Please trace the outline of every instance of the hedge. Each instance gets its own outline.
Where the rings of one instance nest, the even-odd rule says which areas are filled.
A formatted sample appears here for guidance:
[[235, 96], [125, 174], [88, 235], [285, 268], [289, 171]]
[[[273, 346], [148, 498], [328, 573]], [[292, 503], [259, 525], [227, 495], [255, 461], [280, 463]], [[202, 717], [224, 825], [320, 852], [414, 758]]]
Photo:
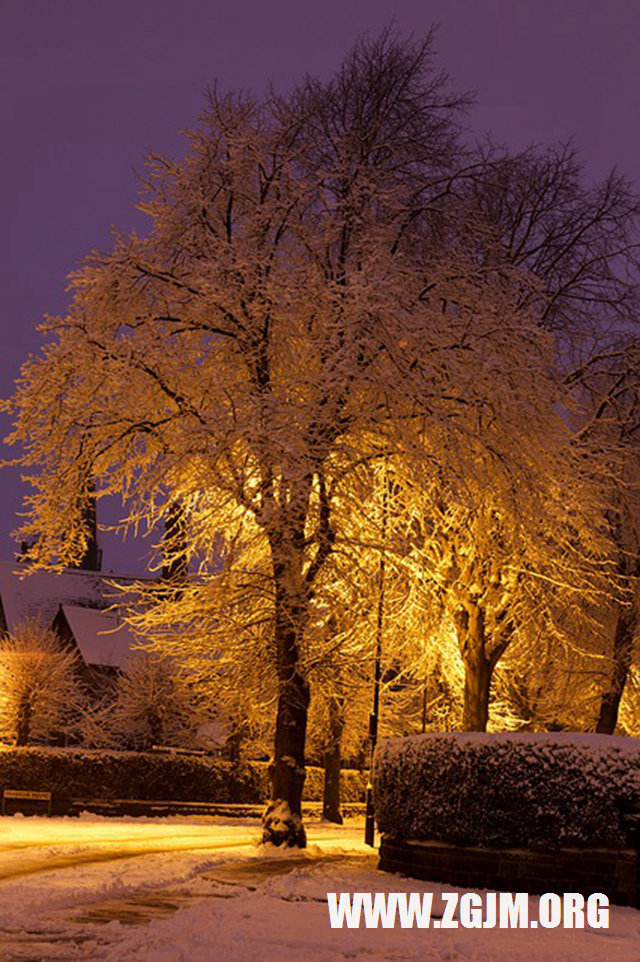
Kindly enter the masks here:
[[[365, 798], [368, 773], [353, 769], [342, 769], [341, 774], [341, 804], [364, 802]], [[306, 775], [303, 792], [303, 799], [307, 801], [321, 801], [323, 797], [324, 777], [324, 769], [308, 765], [306, 769]], [[250, 767], [259, 773], [262, 787], [262, 796], [265, 800], [269, 796], [268, 764], [264, 762], [252, 762]]]
[[640, 803], [640, 740], [613, 736], [568, 734], [519, 734], [436, 733], [382, 741], [377, 750], [373, 771], [375, 815], [381, 832], [396, 839], [446, 842], [454, 845], [508, 848], [520, 847], [550, 851], [563, 847], [585, 847], [624, 848], [628, 843], [620, 812], [621, 806]]
[[[0, 749], [0, 793], [5, 789], [50, 791], [57, 798], [98, 799], [127, 798], [153, 800], [262, 804], [269, 796], [267, 763], [249, 763], [238, 766], [216, 758], [166, 753], [146, 753], [65, 748], [25, 747]], [[344, 770], [342, 774], [342, 802], [362, 801], [367, 777], [357, 771]], [[323, 770], [308, 768], [304, 797], [308, 801], [322, 800]]]

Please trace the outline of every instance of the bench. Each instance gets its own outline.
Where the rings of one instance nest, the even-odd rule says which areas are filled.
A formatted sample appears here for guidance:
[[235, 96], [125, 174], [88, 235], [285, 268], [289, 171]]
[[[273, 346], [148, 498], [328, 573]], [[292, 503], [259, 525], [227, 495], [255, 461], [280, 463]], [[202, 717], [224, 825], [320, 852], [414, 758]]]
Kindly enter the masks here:
[[47, 816], [51, 816], [51, 809], [52, 797], [51, 792], [24, 790], [4, 789], [2, 796], [2, 802], [1, 815], [6, 815], [7, 802], [17, 811], [21, 811], [22, 807], [19, 803], [28, 803], [29, 812], [46, 805]]

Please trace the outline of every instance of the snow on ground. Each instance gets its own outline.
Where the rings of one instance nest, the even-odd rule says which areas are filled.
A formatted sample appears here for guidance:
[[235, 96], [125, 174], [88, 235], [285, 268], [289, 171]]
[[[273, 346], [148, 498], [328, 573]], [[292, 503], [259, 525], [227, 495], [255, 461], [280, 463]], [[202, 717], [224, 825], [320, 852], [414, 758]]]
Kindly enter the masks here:
[[222, 857], [254, 852], [256, 830], [240, 827], [215, 826], [184, 820], [156, 819], [109, 819], [91, 816], [76, 819], [50, 818], [0, 818], [0, 902], [2, 909], [0, 926], [15, 928], [27, 923], [33, 916], [56, 908], [86, 904], [100, 899], [120, 897], [152, 887], [160, 887], [189, 879]]
[[[15, 926], [27, 922], [33, 913], [123, 896], [185, 882], [214, 865], [234, 859], [255, 860], [264, 856], [258, 844], [262, 833], [256, 819], [232, 820], [212, 817], [118, 818], [85, 815], [80, 818], [0, 818], [0, 885], [1, 925]], [[362, 832], [342, 832], [336, 827], [325, 823], [315, 832], [314, 844], [310, 846], [306, 857], [318, 856], [322, 851], [335, 851], [337, 844], [364, 849], [359, 837]], [[292, 853], [274, 849], [270, 858], [281, 858]]]
[[369, 962], [410, 962], [454, 962], [559, 962], [637, 962], [640, 950], [638, 913], [623, 909], [614, 914], [614, 929], [603, 935], [603, 931], [518, 931], [496, 930], [479, 932], [460, 929], [451, 931], [386, 929], [331, 929], [327, 920], [326, 891], [421, 891], [440, 888], [393, 876], [381, 879], [373, 867], [308, 864], [267, 881], [253, 892], [235, 888], [230, 899], [214, 898], [183, 908], [172, 917], [156, 921], [146, 930], [113, 931], [114, 942], [107, 948], [103, 958], [112, 962], [121, 959], [169, 962], [209, 962], [213, 959], [253, 962], [342, 962], [365, 959]]
[[[377, 872], [375, 856], [362, 844], [362, 822], [351, 821], [341, 828], [325, 823], [309, 823], [310, 848], [304, 853], [258, 848], [259, 826], [255, 821], [231, 822], [211, 818], [111, 819], [88, 816], [77, 819], [0, 818], [0, 959], [4, 962], [47, 960], [89, 960], [97, 962], [331, 962], [365, 959], [369, 962], [553, 962], [635, 962], [640, 958], [640, 912], [613, 906], [609, 930], [474, 930], [330, 929], [326, 891], [394, 892], [454, 891], [447, 887]], [[532, 898], [531, 916], [537, 915], [537, 900]]]

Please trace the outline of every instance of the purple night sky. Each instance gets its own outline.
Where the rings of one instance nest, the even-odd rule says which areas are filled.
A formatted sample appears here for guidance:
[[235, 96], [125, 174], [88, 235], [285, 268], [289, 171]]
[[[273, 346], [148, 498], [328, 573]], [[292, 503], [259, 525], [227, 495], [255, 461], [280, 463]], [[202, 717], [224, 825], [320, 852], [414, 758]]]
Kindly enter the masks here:
[[[203, 92], [216, 78], [221, 89], [249, 89], [260, 95], [269, 82], [286, 89], [306, 72], [329, 77], [360, 33], [376, 34], [393, 18], [400, 36], [423, 35], [433, 23], [439, 23], [437, 64], [449, 73], [457, 89], [477, 92], [477, 106], [468, 121], [478, 135], [490, 130], [497, 141], [514, 148], [573, 137], [583, 156], [589, 178], [598, 178], [615, 166], [638, 184], [640, 155], [637, 96], [640, 90], [640, 3], [636, 0], [388, 0], [329, 0], [314, 5], [293, 0], [215, 2], [208, 0], [3, 0], [0, 17], [3, 151], [1, 155], [4, 222], [0, 293], [0, 319], [3, 350], [0, 360], [0, 394], [8, 396], [22, 360], [40, 345], [35, 326], [45, 312], [58, 313], [66, 307], [65, 278], [90, 248], [108, 245], [111, 224], [125, 230], [145, 224], [132, 208], [139, 191], [134, 173], [148, 149], [181, 153], [180, 129], [193, 124], [203, 102]], [[15, 471], [4, 470], [0, 511], [0, 559], [12, 558], [15, 546], [9, 537], [24, 489]], [[139, 545], [121, 547], [105, 543], [105, 568], [139, 572], [144, 548]]]

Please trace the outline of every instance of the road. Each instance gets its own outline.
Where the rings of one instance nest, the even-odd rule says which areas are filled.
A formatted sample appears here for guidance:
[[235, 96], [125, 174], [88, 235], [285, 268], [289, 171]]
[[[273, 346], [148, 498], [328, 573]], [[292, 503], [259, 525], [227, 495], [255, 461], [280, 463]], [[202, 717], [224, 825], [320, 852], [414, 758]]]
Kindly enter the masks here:
[[310, 849], [300, 853], [272, 851], [267, 857], [259, 846], [260, 826], [256, 820], [233, 821], [207, 818], [142, 819], [106, 819], [93, 816], [78, 819], [14, 818], [0, 818], [0, 962], [35, 962], [39, 960], [91, 960], [99, 958], [113, 935], [113, 924], [139, 926], [170, 915], [200, 899], [225, 898], [239, 887], [252, 891], [265, 879], [320, 860], [332, 861], [363, 857], [360, 826], [348, 829], [322, 824], [310, 828]]

